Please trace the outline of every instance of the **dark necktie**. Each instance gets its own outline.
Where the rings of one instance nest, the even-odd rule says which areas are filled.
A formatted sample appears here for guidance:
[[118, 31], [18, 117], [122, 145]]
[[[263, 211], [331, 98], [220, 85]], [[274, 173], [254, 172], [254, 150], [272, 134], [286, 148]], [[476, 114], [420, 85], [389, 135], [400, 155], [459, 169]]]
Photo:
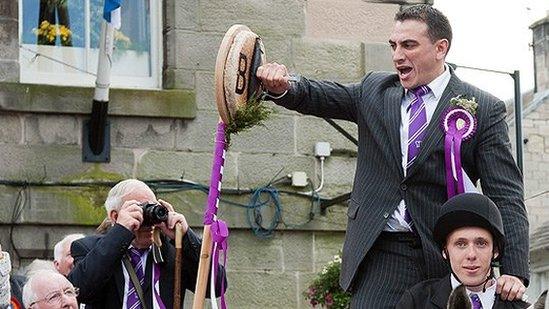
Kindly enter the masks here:
[[[427, 86], [420, 86], [411, 90], [413, 98], [409, 106], [408, 137], [407, 146], [408, 150], [406, 170], [408, 171], [416, 159], [419, 154], [421, 144], [425, 135], [428, 124], [425, 103], [422, 97], [431, 91]], [[407, 208], [406, 207], [404, 218], [411, 228], [413, 224], [413, 221]]]
[[[145, 276], [144, 275], [144, 270], [142, 261], [141, 257], [149, 249], [137, 249], [133, 247], [129, 249], [130, 261], [134, 269], [141, 286], [143, 289], [144, 280]], [[132, 281], [133, 280], [129, 280], [129, 286], [127, 300], [126, 308], [131, 309], [141, 309], [141, 303], [139, 297]]]

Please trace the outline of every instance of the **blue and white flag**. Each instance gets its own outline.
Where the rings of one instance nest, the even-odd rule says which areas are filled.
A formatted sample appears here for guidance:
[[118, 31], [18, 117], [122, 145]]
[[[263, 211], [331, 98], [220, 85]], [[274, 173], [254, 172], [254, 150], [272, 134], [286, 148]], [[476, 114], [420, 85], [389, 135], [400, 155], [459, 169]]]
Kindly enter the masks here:
[[103, 16], [105, 20], [109, 23], [116, 29], [120, 29], [121, 25], [121, 11], [120, 13], [121, 7], [121, 0], [105, 0], [104, 5], [104, 11]]

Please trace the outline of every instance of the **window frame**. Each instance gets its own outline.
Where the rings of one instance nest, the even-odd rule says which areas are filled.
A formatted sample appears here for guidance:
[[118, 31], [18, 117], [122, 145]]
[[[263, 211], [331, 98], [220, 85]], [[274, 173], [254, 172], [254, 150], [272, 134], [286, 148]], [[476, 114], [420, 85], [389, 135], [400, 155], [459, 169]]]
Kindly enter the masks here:
[[[85, 47], [86, 67], [84, 70], [93, 74], [76, 71], [73, 73], [65, 72], [61, 73], [53, 72], [38, 72], [31, 70], [25, 64], [32, 55], [28, 50], [26, 45], [30, 45], [32, 49], [36, 51], [41, 45], [33, 44], [23, 44], [23, 0], [18, 0], [18, 33], [19, 63], [20, 83], [53, 85], [62, 86], [91, 87], [95, 87], [96, 75], [97, 67], [92, 67], [90, 64], [98, 61], [93, 61], [90, 56], [91, 52], [90, 45], [90, 0], [84, 0], [85, 14], [86, 18], [85, 25]], [[162, 33], [162, 1], [148, 0], [150, 5], [150, 46], [151, 76], [147, 77], [115, 76], [111, 71], [111, 88], [130, 89], [148, 89], [155, 90], [162, 89], [163, 40]], [[55, 48], [73, 48], [71, 47], [55, 46]]]

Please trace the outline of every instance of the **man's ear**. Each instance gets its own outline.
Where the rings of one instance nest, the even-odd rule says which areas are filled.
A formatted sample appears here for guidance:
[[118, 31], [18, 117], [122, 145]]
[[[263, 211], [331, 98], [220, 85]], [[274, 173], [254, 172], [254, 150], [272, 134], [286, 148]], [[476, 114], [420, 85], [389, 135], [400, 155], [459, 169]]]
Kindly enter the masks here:
[[441, 39], [436, 42], [435, 41], [436, 54], [437, 60], [444, 60], [447, 55], [449, 47], [449, 41], [446, 39]]
[[442, 257], [445, 259], [447, 259], [446, 249], [445, 247], [442, 251]]
[[110, 210], [108, 216], [109, 218], [113, 225], [117, 220], [118, 214], [119, 213], [115, 210]]
[[494, 247], [493, 254], [493, 255], [492, 259], [495, 260], [499, 255], [499, 251], [497, 247]]

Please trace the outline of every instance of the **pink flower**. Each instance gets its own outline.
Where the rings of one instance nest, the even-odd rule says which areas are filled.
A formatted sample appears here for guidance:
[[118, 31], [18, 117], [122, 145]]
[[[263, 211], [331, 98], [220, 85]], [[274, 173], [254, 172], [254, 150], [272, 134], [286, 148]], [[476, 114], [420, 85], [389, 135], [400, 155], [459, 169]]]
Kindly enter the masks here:
[[325, 305], [328, 307], [332, 306], [334, 304], [333, 299], [333, 295], [330, 293], [328, 293], [325, 297]]

